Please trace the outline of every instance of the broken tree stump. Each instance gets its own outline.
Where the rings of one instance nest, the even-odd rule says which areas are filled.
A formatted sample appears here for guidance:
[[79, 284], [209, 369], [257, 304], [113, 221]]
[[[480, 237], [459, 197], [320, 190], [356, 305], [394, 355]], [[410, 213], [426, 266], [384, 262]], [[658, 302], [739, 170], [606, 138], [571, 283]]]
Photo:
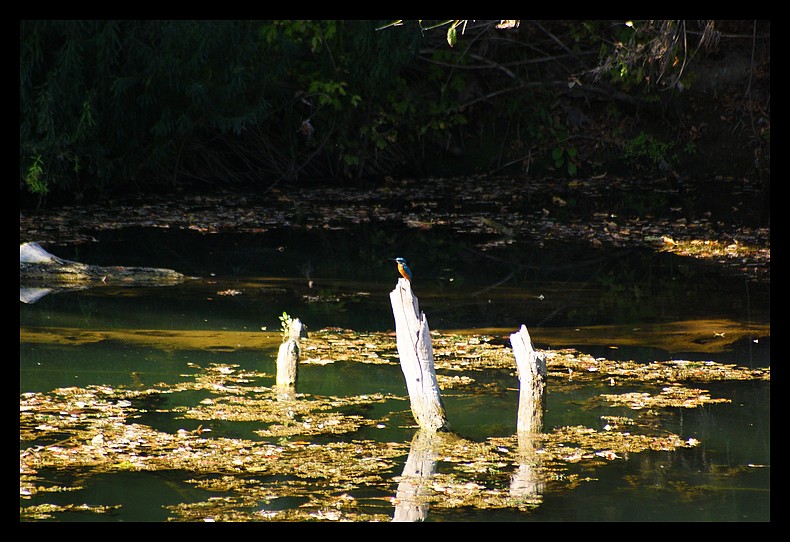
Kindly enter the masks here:
[[412, 290], [410, 281], [404, 278], [400, 278], [395, 289], [389, 294], [395, 320], [397, 348], [410, 399], [412, 413], [420, 428], [430, 431], [450, 430], [441, 398], [435, 372], [432, 346], [430, 332], [425, 314], [419, 311], [418, 301]]
[[300, 342], [302, 338], [307, 336], [306, 328], [298, 318], [293, 318], [288, 324], [288, 333], [278, 351], [276, 381], [276, 386], [288, 388], [296, 386], [298, 375], [298, 362], [300, 351]]
[[520, 386], [517, 428], [518, 433], [541, 433], [543, 428], [543, 418], [545, 403], [546, 370], [545, 354], [536, 352], [533, 347], [529, 333], [524, 324], [517, 333], [511, 334], [510, 339], [516, 361]]
[[520, 385], [518, 413], [517, 417], [518, 455], [519, 468], [512, 477], [510, 488], [511, 496], [523, 502], [529, 502], [535, 506], [541, 503], [545, 486], [545, 482], [540, 472], [542, 468], [542, 455], [538, 453], [541, 446], [541, 435], [543, 428], [547, 371], [545, 354], [536, 352], [532, 345], [531, 339], [526, 326], [522, 325], [519, 331], [511, 335], [510, 339], [516, 361]]

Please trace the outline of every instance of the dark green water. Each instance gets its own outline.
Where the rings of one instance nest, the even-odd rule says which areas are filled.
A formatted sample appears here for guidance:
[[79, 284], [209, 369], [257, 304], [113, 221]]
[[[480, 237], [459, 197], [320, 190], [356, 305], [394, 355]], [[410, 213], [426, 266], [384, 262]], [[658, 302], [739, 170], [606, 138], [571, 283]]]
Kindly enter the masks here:
[[[391, 257], [402, 255], [411, 261], [416, 294], [433, 330], [528, 326], [539, 349], [541, 329], [557, 326], [585, 328], [592, 325], [666, 322], [699, 318], [726, 318], [737, 322], [770, 324], [770, 288], [718, 276], [706, 268], [671, 255], [629, 250], [601, 256], [569, 245], [540, 250], [522, 246], [518, 257], [506, 253], [482, 254], [466, 245], [426, 234], [408, 249], [397, 232], [384, 237], [363, 227], [357, 230], [332, 232], [275, 232], [264, 235], [214, 235], [158, 230], [124, 230], [100, 235], [98, 243], [48, 249], [60, 256], [98, 265], [136, 265], [172, 268], [198, 278], [177, 286], [157, 288], [103, 288], [49, 294], [33, 304], [20, 304], [20, 326], [26, 328], [118, 329], [276, 331], [283, 311], [300, 318], [311, 329], [337, 327], [365, 331], [392, 331], [394, 326], [388, 295], [397, 278]], [[730, 398], [732, 402], [670, 412], [665, 430], [702, 442], [698, 447], [670, 452], [642, 452], [595, 470], [593, 479], [573, 487], [561, 483], [547, 484], [541, 505], [528, 513], [515, 510], [431, 509], [427, 521], [770, 521], [770, 382], [702, 383], [712, 396]], [[47, 391], [70, 386], [128, 386], [180, 381], [191, 365], [227, 364], [269, 373], [273, 384], [275, 348], [221, 352], [154, 348], [106, 340], [93, 344], [61, 346], [20, 342], [20, 392]], [[84, 488], [80, 491], [20, 499], [20, 507], [44, 503], [122, 505], [110, 515], [69, 512], [56, 514], [56, 521], [167, 521], [166, 505], [205, 500], [205, 492], [186, 482], [189, 474], [177, 472], [125, 472], [82, 478], [79, 472], [51, 472], [47, 476], [67, 486], [71, 476]], [[455, 431], [473, 440], [514, 434], [518, 396], [512, 374], [495, 372], [474, 378], [504, 391], [494, 394], [442, 394]], [[390, 394], [408, 397], [399, 366], [336, 363], [299, 369], [299, 390], [318, 395]], [[545, 426], [600, 425], [601, 410], [583, 407], [589, 391], [552, 393], [550, 380]], [[770, 337], [762, 337], [716, 355], [690, 350], [674, 358], [703, 359], [749, 367], [770, 367]], [[391, 401], [373, 408], [392, 412], [396, 422], [381, 430], [364, 428], [350, 438], [374, 438], [392, 442], [408, 442], [412, 439], [407, 402]], [[617, 356], [644, 362], [673, 359], [673, 355], [646, 346], [616, 352]], [[224, 422], [214, 425], [212, 435], [256, 439], [249, 424]], [[184, 422], [171, 414], [151, 414], [136, 422], [174, 433]], [[604, 339], [599, 347], [578, 347], [595, 356], [613, 355]], [[166, 399], [183, 405], [201, 399], [184, 394]], [[393, 468], [393, 479], [403, 471], [405, 456]], [[236, 288], [241, 295], [220, 297], [217, 292]], [[392, 506], [381, 505], [383, 513], [392, 513]]]

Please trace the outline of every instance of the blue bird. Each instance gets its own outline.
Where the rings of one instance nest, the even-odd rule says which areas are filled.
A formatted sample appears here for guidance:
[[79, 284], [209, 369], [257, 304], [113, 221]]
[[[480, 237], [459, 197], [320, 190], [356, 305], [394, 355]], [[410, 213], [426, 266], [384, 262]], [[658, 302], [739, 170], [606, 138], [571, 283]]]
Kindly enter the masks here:
[[405, 259], [399, 257], [394, 259], [398, 265], [398, 270], [403, 277], [410, 281], [411, 281], [412, 277], [412, 273], [409, 268]]

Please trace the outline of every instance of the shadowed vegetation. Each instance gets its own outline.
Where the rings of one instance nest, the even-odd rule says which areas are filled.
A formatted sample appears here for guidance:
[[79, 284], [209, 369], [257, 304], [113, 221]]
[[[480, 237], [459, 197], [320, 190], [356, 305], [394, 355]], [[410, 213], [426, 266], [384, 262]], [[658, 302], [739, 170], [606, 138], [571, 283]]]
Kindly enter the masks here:
[[[121, 191], [182, 189], [187, 186], [227, 187], [241, 183], [265, 189], [282, 180], [483, 173], [575, 176], [638, 170], [646, 174], [707, 175], [738, 173], [768, 181], [770, 154], [770, 25], [759, 21], [487, 21], [405, 22], [399, 26], [377, 21], [58, 21], [20, 22], [20, 189], [29, 196], [66, 195], [78, 198]], [[728, 172], [718, 171], [718, 160], [699, 161], [702, 153], [728, 156]]]

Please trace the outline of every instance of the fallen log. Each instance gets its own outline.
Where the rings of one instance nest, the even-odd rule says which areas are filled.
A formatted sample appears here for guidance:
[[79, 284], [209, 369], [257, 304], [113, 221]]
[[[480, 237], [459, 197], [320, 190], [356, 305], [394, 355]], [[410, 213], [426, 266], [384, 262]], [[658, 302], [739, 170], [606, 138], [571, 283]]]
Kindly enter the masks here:
[[103, 266], [91, 265], [60, 258], [47, 252], [36, 243], [25, 243], [20, 245], [20, 284], [27, 286], [73, 286], [82, 285], [87, 286], [110, 285], [137, 286], [170, 285], [180, 283], [189, 278], [181, 273], [169, 269], [146, 267]]

